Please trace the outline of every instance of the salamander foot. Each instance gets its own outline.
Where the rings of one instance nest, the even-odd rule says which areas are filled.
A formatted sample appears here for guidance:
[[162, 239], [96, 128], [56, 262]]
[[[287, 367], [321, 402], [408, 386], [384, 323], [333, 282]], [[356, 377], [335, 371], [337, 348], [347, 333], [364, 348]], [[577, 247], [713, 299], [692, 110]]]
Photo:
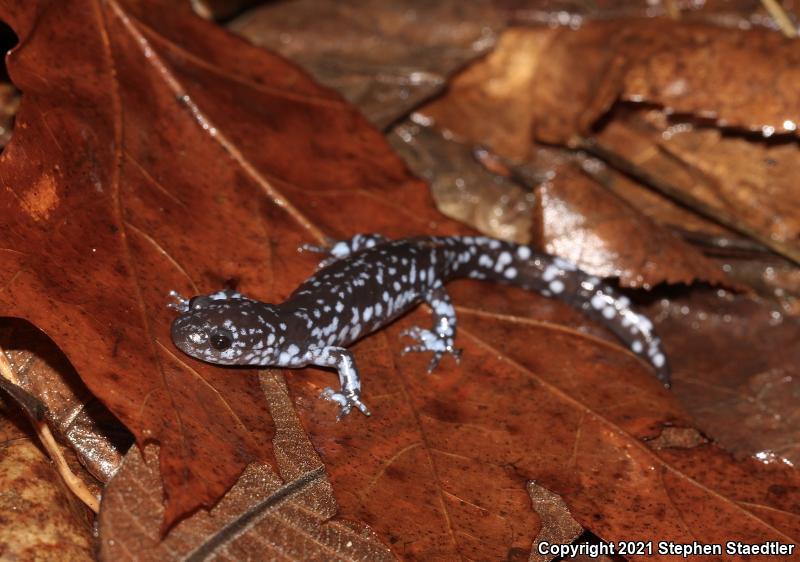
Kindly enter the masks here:
[[176, 290], [171, 290], [167, 295], [175, 301], [167, 304], [167, 307], [182, 313], [188, 312], [190, 308], [189, 305], [189, 299], [184, 298]]
[[368, 417], [372, 414], [356, 393], [352, 392], [337, 392], [329, 387], [323, 390], [321, 397], [327, 400], [338, 403], [341, 409], [337, 417], [337, 422], [350, 413], [354, 406]]
[[429, 330], [420, 328], [416, 326], [402, 332], [401, 336], [414, 338], [420, 343], [407, 346], [403, 349], [402, 354], [413, 352], [432, 352], [433, 354], [431, 361], [428, 368], [429, 373], [436, 369], [445, 354], [451, 354], [458, 363], [462, 353], [462, 349], [454, 347], [454, 342], [452, 337], [437, 334]]

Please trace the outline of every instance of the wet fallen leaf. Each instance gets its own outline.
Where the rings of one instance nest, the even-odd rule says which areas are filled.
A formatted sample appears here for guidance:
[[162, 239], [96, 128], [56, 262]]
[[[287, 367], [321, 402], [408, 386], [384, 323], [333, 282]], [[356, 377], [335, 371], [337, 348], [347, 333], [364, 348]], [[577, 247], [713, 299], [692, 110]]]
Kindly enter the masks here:
[[701, 281], [716, 285], [732, 285], [719, 266], [672, 232], [656, 224], [577, 170], [564, 168], [537, 190], [536, 223], [537, 227], [536, 244], [550, 253], [564, 257], [588, 271], [602, 277], [618, 277], [622, 285], [628, 287], [651, 287], [659, 283], [691, 283]]
[[709, 206], [721, 210], [768, 239], [795, 247], [800, 246], [800, 212], [792, 173], [800, 163], [800, 151], [795, 141], [784, 140], [776, 142], [751, 139], [725, 134], [716, 129], [686, 126], [672, 126], [660, 115], [649, 112], [620, 112], [619, 118], [611, 121], [597, 136], [597, 141], [606, 149], [619, 155], [640, 169]]
[[471, 226], [489, 236], [522, 243], [529, 243], [531, 238], [532, 210], [535, 201], [532, 191], [502, 175], [491, 173], [476, 161], [474, 150], [429, 126], [408, 120], [395, 126], [387, 137], [389, 141], [417, 175], [429, 182], [432, 195], [439, 211], [449, 217]]
[[24, 321], [4, 319], [0, 323], [0, 347], [5, 351], [22, 388], [31, 393], [46, 407], [48, 423], [58, 437], [70, 445], [77, 456], [90, 473], [101, 482], [106, 482], [117, 469], [124, 453], [132, 442], [130, 434], [87, 390], [67, 360], [47, 337], [34, 327]]
[[[577, 522], [604, 539], [647, 540], [655, 535], [665, 540], [715, 542], [734, 536], [755, 541], [769, 537], [790, 542], [797, 533], [796, 498], [776, 497], [771, 491], [779, 480], [786, 490], [797, 484], [795, 471], [750, 460], [735, 463], [722, 451], [708, 445], [678, 449], [650, 449], [644, 440], [658, 436], [663, 424], [692, 428], [691, 422], [640, 361], [627, 354], [607, 354], [609, 343], [521, 315], [498, 315], [489, 296], [502, 292], [498, 288], [460, 281], [452, 286], [456, 302], [469, 304], [460, 308], [460, 341], [466, 348], [460, 367], [447, 363], [431, 377], [424, 374], [425, 358], [396, 359], [401, 329], [427, 320], [422, 310], [355, 346], [373, 413], [372, 419], [354, 418], [325, 432], [313, 432], [310, 438], [326, 463], [335, 490], [349, 490], [339, 496], [340, 515], [368, 522], [403, 559], [428, 559], [434, 556], [496, 559], [509, 548], [528, 549], [540, 525], [531, 510], [524, 484], [531, 479], [562, 496]], [[329, 377], [312, 373], [288, 379], [306, 427], [319, 427], [329, 414], [329, 408], [315, 397]], [[516, 309], [513, 295], [499, 294], [509, 309]], [[519, 300], [530, 299], [521, 290]]]
[[[766, 255], [762, 254], [748, 257], [724, 255], [718, 259], [723, 263], [722, 268], [734, 279], [739, 283], [753, 288], [756, 294], [767, 302], [771, 302], [781, 314], [791, 317], [800, 317], [800, 270], [792, 264], [774, 255]], [[719, 252], [724, 253], [726, 248], [722, 248]]]
[[[502, 36], [495, 51], [457, 76], [449, 93], [421, 110], [442, 129], [453, 131], [470, 143], [487, 144], [504, 157], [523, 162], [533, 152], [534, 141], [587, 148], [593, 141], [584, 140], [601, 129], [604, 157], [640, 164], [642, 159], [656, 161], [641, 168], [649, 175], [662, 160], [664, 166], [678, 169], [678, 179], [687, 178], [689, 185], [678, 184], [669, 194], [694, 210], [752, 238], [797, 262], [799, 258], [797, 216], [799, 207], [792, 203], [793, 191], [785, 185], [789, 177], [782, 165], [791, 167], [797, 151], [793, 135], [800, 111], [788, 85], [800, 82], [800, 55], [794, 43], [771, 31], [731, 29], [705, 24], [659, 20], [620, 20], [591, 23], [577, 30], [510, 29]], [[751, 137], [726, 138], [717, 128], [696, 133], [683, 123], [667, 130], [657, 129], [649, 142], [630, 138], [637, 133], [613, 134], [621, 128], [610, 108], [624, 99], [644, 103], [694, 120], [745, 132], [789, 133], [782, 143], [755, 143]], [[672, 174], [655, 174], [662, 184], [671, 184]], [[779, 68], [767, 61], [780, 60]]]
[[[429, 200], [423, 185], [410, 177], [379, 134], [333, 93], [323, 89], [283, 59], [250, 46], [191, 15], [188, 7], [161, 10], [159, 3], [24, 3], [0, 3], [0, 13], [18, 33], [22, 45], [9, 56], [9, 73], [24, 95], [14, 138], [1, 156], [3, 221], [2, 313], [27, 318], [59, 344], [90, 390], [134, 433], [138, 442], [159, 441], [167, 501], [166, 523], [201, 505], [211, 506], [251, 461], [271, 458], [272, 423], [254, 375], [187, 362], [171, 345], [168, 328], [174, 313], [165, 307], [170, 288], [191, 294], [217, 290], [228, 280], [237, 279], [243, 291], [264, 298], [284, 298], [314, 267], [313, 256], [298, 256], [297, 249], [303, 242], [322, 242], [322, 232], [337, 236], [349, 231], [365, 197], [377, 208], [390, 209], [400, 193], [412, 208]], [[431, 229], [437, 217], [432, 210], [416, 214], [403, 228], [417, 232]], [[56, 62], [66, 50], [71, 53], [69, 68]], [[382, 229], [391, 236], [401, 230], [396, 226]]]
[[536, 108], [533, 124], [536, 137], [546, 142], [563, 144], [572, 142], [576, 136], [584, 136], [617, 99], [658, 104], [669, 111], [714, 120], [718, 125], [765, 133], [768, 137], [775, 132], [794, 132], [800, 111], [797, 101], [789, 92], [800, 77], [800, 55], [796, 43], [772, 31], [761, 29], [728, 29], [716, 26], [658, 19], [602, 22], [592, 23], [577, 31], [563, 29], [558, 31], [545, 55], [546, 65], [540, 65], [535, 78], [541, 87], [534, 90], [532, 102]]
[[797, 42], [766, 29], [730, 30], [713, 26], [667, 23], [662, 20], [651, 25], [633, 22], [638, 34], [649, 42], [659, 36], [658, 46], [652, 50], [639, 44], [629, 44], [628, 56], [637, 51], [637, 61], [627, 69], [622, 86], [622, 99], [660, 105], [670, 112], [713, 119], [718, 126], [749, 130], [768, 137], [775, 133], [796, 133], [800, 119], [800, 103], [792, 92], [800, 80], [800, 49]]
[[697, 290], [689, 294], [654, 303], [649, 312], [668, 343], [668, 351], [673, 359], [675, 393], [704, 430], [724, 447], [740, 456], [754, 456], [768, 462], [787, 462], [796, 467], [800, 462], [800, 418], [800, 387], [797, 383], [800, 378], [800, 321], [769, 305], [744, 297], [710, 291]]
[[396, 121], [424, 100], [447, 88], [448, 77], [469, 61], [487, 52], [493, 46], [501, 21], [489, 1], [483, 0], [467, 2], [428, 2], [424, 0], [405, 0], [388, 3], [378, 0], [365, 1], [301, 0], [290, 2], [267, 3], [242, 15], [229, 23], [229, 28], [257, 45], [270, 48], [297, 62], [322, 83], [337, 90], [360, 109], [376, 125], [382, 128]]
[[324, 467], [300, 425], [281, 377], [275, 373], [263, 372], [261, 379], [276, 425], [275, 450], [278, 461], [278, 473], [266, 464], [249, 465], [235, 485], [210, 512], [202, 510], [180, 523], [162, 540], [159, 529], [163, 517], [162, 488], [159, 477], [156, 447], [145, 448], [144, 457], [136, 447], [129, 452], [120, 471], [107, 487], [99, 520], [101, 537], [100, 556], [102, 560], [182, 561], [207, 560], [269, 560], [276, 559], [306, 561], [319, 560], [378, 561], [395, 559], [369, 527], [348, 521], [334, 519], [337, 509], [332, 489], [325, 475]]
[[454, 77], [446, 94], [417, 110], [434, 122], [438, 128], [449, 131], [474, 144], [487, 145], [499, 154], [514, 161], [523, 161], [529, 157], [533, 149], [532, 145], [531, 128], [534, 117], [540, 111], [531, 103], [530, 96], [541, 87], [535, 79], [541, 58], [556, 32], [552, 30], [511, 28], [504, 32], [492, 52]]
[[[577, 522], [603, 540], [748, 541], [797, 542], [800, 481], [788, 467], [734, 459], [711, 443], [687, 442], [678, 447], [650, 447], [666, 427], [698, 429], [671, 394], [661, 387], [649, 369], [582, 315], [564, 304], [516, 290], [468, 282], [453, 283], [452, 292], [460, 312], [459, 344], [466, 349], [460, 367], [446, 361], [433, 376], [424, 373], [428, 357], [401, 357], [401, 329], [430, 322], [423, 308], [354, 346], [372, 418], [355, 415], [335, 425], [335, 406], [318, 398], [336, 376], [308, 368], [287, 376], [293, 403], [319, 459], [280, 442], [280, 416], [266, 402], [286, 395], [280, 384], [263, 391], [252, 371], [213, 368], [177, 355], [166, 331], [173, 314], [164, 309], [166, 289], [199, 294], [235, 281], [244, 293], [267, 301], [281, 300], [315, 269], [315, 257], [295, 251], [299, 244], [375, 230], [390, 236], [464, 231], [435, 212], [425, 186], [412, 178], [384, 141], [354, 110], [282, 59], [257, 50], [178, 9], [154, 2], [87, 4], [16, 4], [9, 0], [0, 7], [23, 40], [8, 66], [24, 97], [14, 138], [0, 161], [4, 195], [2, 313], [26, 316], [59, 343], [87, 385], [136, 435], [140, 444], [159, 442], [166, 509], [154, 498], [137, 505], [137, 480], [154, 491], [158, 484], [152, 459], [106, 493], [100, 542], [110, 557], [122, 557], [120, 544], [152, 554], [183, 539], [180, 529], [202, 529], [216, 514], [196, 507], [213, 505], [247, 465], [270, 475], [259, 499], [310, 474], [309, 481], [334, 489], [338, 518], [357, 521], [336, 536], [361, 536], [373, 547], [375, 536], [402, 559], [500, 559], [529, 551], [543, 524], [532, 508], [527, 482], [534, 481], [560, 496]], [[303, 522], [299, 531], [276, 538], [276, 548], [300, 548], [334, 513], [330, 490], [324, 490], [325, 507]], [[237, 537], [216, 528], [191, 533], [192, 546], [176, 552], [201, 555], [234, 545]], [[252, 507], [250, 493], [237, 490], [217, 507], [244, 500], [224, 518], [222, 529]], [[53, 63], [67, 50], [82, 75]], [[179, 516], [187, 516], [160, 542], [161, 533]], [[267, 521], [275, 512], [255, 509]], [[285, 531], [267, 524], [264, 533]], [[330, 480], [321, 479], [320, 460]]]
[[85, 511], [64, 487], [49, 460], [36, 443], [33, 431], [22, 421], [24, 417], [17, 409], [6, 403], [6, 397], [1, 397], [0, 403], [0, 499], [0, 556], [3, 560], [72, 561], [93, 561], [91, 533]]
[[790, 92], [800, 78], [800, 54], [795, 43], [774, 32], [762, 29], [742, 30], [688, 22], [677, 22], [664, 19], [625, 19], [588, 23], [577, 30], [566, 27], [554, 30], [522, 28], [505, 31], [492, 54], [456, 77], [447, 96], [428, 106], [424, 111], [447, 128], [477, 142], [485, 142], [509, 158], [522, 159], [530, 149], [531, 134], [540, 141], [556, 144], [572, 144], [578, 136], [585, 136], [618, 99], [656, 104], [670, 111], [715, 121], [719, 125], [767, 134], [796, 131], [800, 108]]
[[581, 170], [605, 188], [624, 200], [650, 219], [684, 235], [694, 235], [694, 240], [701, 238], [711, 238], [728, 239], [732, 245], [746, 241], [735, 233], [714, 222], [700, 216], [690, 210], [662, 196], [626, 175], [610, 167], [600, 160], [582, 152], [578, 158], [578, 164]]

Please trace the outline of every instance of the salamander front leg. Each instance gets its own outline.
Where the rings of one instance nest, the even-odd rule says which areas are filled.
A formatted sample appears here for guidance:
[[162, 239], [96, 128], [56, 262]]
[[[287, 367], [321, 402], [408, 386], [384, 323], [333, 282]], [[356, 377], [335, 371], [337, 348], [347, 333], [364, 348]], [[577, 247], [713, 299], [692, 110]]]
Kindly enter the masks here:
[[406, 346], [402, 353], [431, 351], [433, 355], [428, 370], [429, 374], [437, 367], [445, 353], [449, 353], [458, 361], [463, 350], [454, 346], [456, 327], [456, 320], [454, 308], [446, 291], [441, 284], [430, 291], [425, 300], [433, 310], [433, 326], [432, 330], [423, 329], [416, 326], [404, 331], [401, 335], [411, 337], [419, 342], [415, 345]]
[[338, 372], [340, 383], [340, 391], [336, 392], [330, 388], [324, 389], [321, 396], [328, 400], [338, 403], [342, 407], [336, 421], [339, 421], [355, 407], [369, 417], [370, 411], [360, 399], [361, 387], [360, 378], [351, 353], [347, 349], [336, 347], [327, 347], [321, 351], [319, 355], [312, 361], [315, 365], [327, 367], [335, 367]]
[[167, 304], [167, 307], [180, 313], [187, 313], [190, 309], [190, 305], [189, 307], [190, 300], [185, 298], [181, 294], [174, 290], [170, 290], [168, 296], [174, 301]]
[[325, 267], [339, 260], [358, 252], [388, 241], [382, 234], [358, 234], [349, 240], [339, 241], [329, 240], [325, 246], [320, 246], [305, 244], [300, 247], [301, 250], [324, 254], [329, 256], [319, 263], [319, 268]]

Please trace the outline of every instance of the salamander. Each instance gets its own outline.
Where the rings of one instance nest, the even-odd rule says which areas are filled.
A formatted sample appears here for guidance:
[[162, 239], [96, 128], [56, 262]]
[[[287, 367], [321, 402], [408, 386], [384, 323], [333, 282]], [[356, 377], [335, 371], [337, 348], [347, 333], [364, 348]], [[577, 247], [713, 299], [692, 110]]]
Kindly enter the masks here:
[[414, 237], [391, 241], [378, 234], [359, 234], [349, 240], [336, 242], [326, 247], [307, 246], [303, 249], [327, 253], [315, 274], [302, 283], [282, 304], [263, 303], [231, 290], [185, 299], [173, 290], [170, 294], [176, 301], [168, 305], [181, 313], [172, 323], [171, 334], [174, 344], [187, 355], [214, 364], [299, 368], [310, 365], [337, 369], [341, 389], [326, 388], [321, 396], [340, 405], [339, 419], [356, 408], [368, 416], [370, 412], [361, 399], [361, 381], [354, 357], [347, 347], [357, 340], [380, 329], [424, 301], [433, 310], [432, 328], [414, 327], [402, 333], [416, 341], [402, 352], [432, 352], [429, 371], [433, 371], [445, 354], [460, 358], [461, 350], [455, 347], [456, 315], [445, 285], [448, 281], [461, 278], [493, 281], [518, 286], [569, 303], [605, 325], [634, 352], [652, 365], [659, 380], [669, 388], [670, 373], [665, 352], [650, 320], [632, 308], [630, 300], [600, 279], [581, 270], [566, 260], [536, 251], [527, 246], [480, 236], [442, 237]]

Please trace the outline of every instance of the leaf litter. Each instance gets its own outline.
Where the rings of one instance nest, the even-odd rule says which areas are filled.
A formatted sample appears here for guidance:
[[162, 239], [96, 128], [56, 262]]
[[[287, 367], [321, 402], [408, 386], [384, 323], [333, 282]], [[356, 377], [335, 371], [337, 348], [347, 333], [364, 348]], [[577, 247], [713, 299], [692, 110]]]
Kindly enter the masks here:
[[[667, 427], [694, 431], [694, 422], [653, 380], [648, 370], [578, 313], [546, 298], [460, 282], [452, 290], [459, 305], [467, 358], [462, 366], [446, 365], [433, 377], [424, 378], [419, 360], [397, 360], [399, 328], [426, 320], [422, 310], [354, 348], [378, 412], [371, 421], [357, 418], [332, 426], [331, 408], [316, 397], [332, 375], [312, 370], [292, 374], [287, 381], [303, 426], [326, 469], [338, 503], [314, 521], [313, 526], [335, 515], [358, 521], [356, 528], [390, 547], [395, 556], [412, 559], [446, 556], [498, 557], [499, 552], [525, 552], [541, 526], [524, 486], [532, 479], [559, 494], [580, 524], [605, 539], [659, 536], [712, 541], [731, 536], [761, 540], [796, 533], [794, 472], [746, 459], [735, 461], [704, 440], [678, 441], [679, 447], [648, 447]], [[348, 107], [292, 69], [277, 80], [293, 92], [289, 102], [262, 86], [264, 76], [291, 68], [244, 47], [224, 36], [214, 35], [214, 52], [202, 47], [212, 31], [177, 11], [155, 21], [132, 5], [112, 3], [100, 21], [125, 31], [113, 35], [117, 67], [119, 93], [135, 92], [142, 53], [157, 60], [149, 83], [161, 103], [160, 112], [130, 96], [125, 133], [147, 131], [148, 135], [121, 137], [135, 158], [125, 154], [121, 185], [131, 182], [125, 228], [135, 254], [153, 270], [136, 269], [148, 315], [166, 325], [161, 292], [170, 274], [182, 291], [187, 280], [173, 271], [179, 263], [197, 285], [210, 290], [230, 281], [256, 296], [281, 298], [314, 268], [311, 259], [294, 253], [298, 245], [323, 233], [339, 237], [358, 231], [378, 230], [391, 236], [425, 232], [453, 233], [463, 230], [436, 215], [424, 190]], [[267, 447], [274, 432], [266, 402], [280, 393], [273, 388], [262, 395], [253, 375], [215, 376], [214, 370], [191, 362], [193, 372], [225, 397], [259, 446], [252, 449], [264, 459], [247, 469], [272, 471], [281, 466], [279, 446]], [[132, 354], [119, 353], [131, 336], [118, 321], [99, 324], [113, 333], [115, 345], [96, 350], [108, 333], [94, 328], [84, 312], [71, 326], [76, 336], [38, 322], [62, 347], [86, 381], [85, 357], [132, 371]], [[87, 192], [65, 192], [57, 174], [72, 172], [64, 165], [29, 182], [19, 205], [42, 231], [62, 219], [62, 205], [82, 215], [67, 194], [92, 208]], [[183, 464], [208, 475], [208, 450], [231, 483], [246, 458], [228, 462], [225, 444], [200, 445], [211, 427], [192, 428], [201, 438], [165, 472], [164, 456], [176, 453], [167, 439], [145, 439], [161, 442], [161, 471], [171, 503], [169, 471]], [[61, 272], [56, 291], [39, 290], [62, 323], [70, 319], [63, 311], [91, 309], [91, 301], [77, 289], [82, 281]], [[192, 503], [161, 511], [158, 491], [141, 521], [153, 548], [159, 548], [163, 516], [170, 522]], [[299, 141], [317, 132], [293, 112], [293, 102], [303, 101], [321, 113], [329, 142], [311, 146]], [[31, 117], [21, 122], [0, 167], [7, 170], [22, 133], [37, 141], [29, 148], [35, 156], [43, 131]], [[195, 493], [195, 506], [225, 491], [220, 477], [204, 489], [192, 478], [176, 487], [182, 494]], [[188, 380], [169, 386], [199, 403], [219, 403], [213, 393], [202, 393]], [[13, 254], [3, 286], [14, 287], [31, 262]], [[90, 167], [81, 186], [104, 187], [101, 150]], [[94, 285], [92, 297], [118, 298], [113, 275]], [[105, 514], [125, 509], [136, 493], [109, 494]], [[120, 547], [140, 544], [141, 536], [123, 525], [115, 528]], [[265, 109], [301, 126], [287, 140]], [[169, 354], [168, 339], [156, 339], [162, 364], [190, 362]], [[74, 241], [67, 254], [87, 271], [103, 272], [101, 265], [87, 269]], [[220, 231], [219, 223], [236, 225], [236, 249]], [[136, 426], [119, 414], [119, 396], [103, 400], [136, 434]], [[57, 235], [81, 233], [71, 213]], [[23, 92], [23, 104], [37, 102], [35, 80]], [[279, 470], [271, 486], [287, 485], [294, 476]], [[176, 526], [175, 531], [208, 516], [203, 509]], [[188, 95], [174, 105], [176, 87], [189, 84]], [[181, 234], [164, 231], [162, 217], [167, 215]], [[203, 161], [205, 174], [191, 173], [195, 161]], [[409, 211], [393, 210], [392, 202], [401, 198]], [[258, 127], [267, 126], [274, 138], [258, 137]], [[258, 113], [244, 109], [261, 96]], [[302, 540], [284, 536], [285, 546], [297, 546]], [[293, 165], [313, 160], [320, 170]], [[147, 471], [158, 485], [152, 456]], [[699, 501], [711, 506], [713, 515], [697, 508]], [[80, 334], [93, 333], [91, 350]], [[666, 513], [674, 513], [684, 526], [676, 526]], [[174, 116], [188, 113], [190, 126]], [[233, 162], [234, 173], [216, 162]], [[221, 78], [230, 92], [214, 87]], [[149, 151], [139, 138], [155, 141]], [[225, 57], [235, 46], [238, 58]], [[365, 200], [374, 213], [363, 214]]]

